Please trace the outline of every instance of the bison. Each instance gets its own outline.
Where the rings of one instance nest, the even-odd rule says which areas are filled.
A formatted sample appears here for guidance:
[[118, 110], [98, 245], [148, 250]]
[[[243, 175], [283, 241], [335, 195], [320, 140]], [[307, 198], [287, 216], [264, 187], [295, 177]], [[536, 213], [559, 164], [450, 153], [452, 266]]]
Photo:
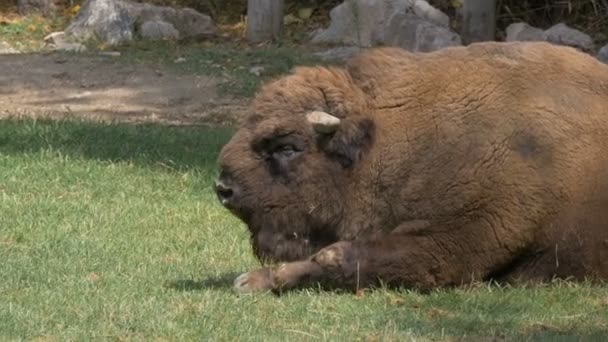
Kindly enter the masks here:
[[248, 226], [255, 255], [263, 264], [261, 268], [238, 276], [233, 284], [237, 292], [276, 291], [317, 284], [348, 290], [382, 285], [419, 289], [456, 286], [473, 281], [542, 281], [554, 278], [607, 280], [608, 276], [608, 66], [573, 48], [538, 42], [484, 42], [427, 53], [413, 53], [390, 47], [370, 49], [352, 58], [344, 67], [303, 66], [264, 85], [253, 101], [251, 110], [229, 142], [222, 148], [218, 160], [220, 172], [214, 186], [221, 203]]

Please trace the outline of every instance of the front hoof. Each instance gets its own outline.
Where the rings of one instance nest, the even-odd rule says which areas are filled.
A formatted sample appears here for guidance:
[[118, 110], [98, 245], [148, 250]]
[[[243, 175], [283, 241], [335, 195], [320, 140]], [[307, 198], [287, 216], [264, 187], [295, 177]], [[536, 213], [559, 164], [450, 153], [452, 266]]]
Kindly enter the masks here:
[[274, 289], [275, 286], [273, 277], [272, 270], [268, 268], [264, 268], [259, 270], [249, 272], [242, 274], [235, 279], [233, 285], [234, 291], [240, 294], [245, 294], [265, 291]]

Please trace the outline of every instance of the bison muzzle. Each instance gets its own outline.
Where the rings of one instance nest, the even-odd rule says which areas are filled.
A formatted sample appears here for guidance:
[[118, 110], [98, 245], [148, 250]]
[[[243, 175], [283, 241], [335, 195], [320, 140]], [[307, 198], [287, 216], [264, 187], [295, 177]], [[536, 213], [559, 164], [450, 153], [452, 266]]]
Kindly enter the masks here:
[[298, 67], [291, 74], [265, 84], [252, 103], [252, 110], [220, 154], [216, 191], [221, 202], [248, 226], [255, 255], [264, 264], [262, 268], [239, 276], [234, 284], [236, 291], [283, 290], [315, 283], [346, 289], [384, 285], [423, 289], [458, 285], [472, 281], [540, 281], [558, 277], [608, 279], [608, 67], [576, 49], [538, 42], [501, 43], [491, 42], [448, 48], [430, 53], [412, 53], [396, 48], [373, 48], [351, 59], [344, 67]]

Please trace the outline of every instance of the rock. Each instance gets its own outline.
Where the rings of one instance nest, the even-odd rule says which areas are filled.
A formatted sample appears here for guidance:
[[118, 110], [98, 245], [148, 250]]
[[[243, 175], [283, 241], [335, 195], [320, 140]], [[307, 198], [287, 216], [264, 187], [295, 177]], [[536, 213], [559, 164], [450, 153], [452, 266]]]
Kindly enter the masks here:
[[532, 26], [524, 22], [517, 22], [509, 25], [506, 29], [506, 36], [505, 41], [511, 42], [512, 41], [546, 41], [546, 35], [544, 31], [538, 28]]
[[[175, 10], [175, 15], [166, 17], [167, 21], [173, 24], [180, 33], [180, 36], [187, 38], [201, 39], [210, 37], [214, 35], [216, 31], [215, 26], [211, 18], [192, 9], [188, 8], [184, 8], [179, 10]], [[173, 11], [168, 11], [169, 13], [173, 13]]]
[[254, 66], [249, 69], [249, 72], [254, 75], [259, 77], [265, 69], [263, 66]]
[[604, 63], [607, 63], [608, 65], [608, 45], [605, 45], [598, 51], [597, 58]]
[[326, 29], [315, 32], [311, 41], [315, 43], [328, 43], [352, 45], [362, 47], [368, 47], [380, 45], [397, 45], [422, 51], [427, 51], [453, 45], [461, 45], [461, 38], [449, 29], [449, 17], [423, 0], [387, 0], [383, 1], [371, 0], [347, 0], [330, 11], [331, 25]]
[[136, 3], [128, 2], [129, 11], [133, 17], [135, 17], [138, 23], [145, 23], [146, 21], [159, 20], [171, 24], [179, 33], [180, 38], [202, 39], [215, 35], [216, 31], [215, 25], [211, 17], [200, 13], [190, 8], [185, 8], [177, 9], [169, 7], [157, 6], [145, 3]]
[[384, 1], [368, 0], [347, 0], [330, 11], [330, 25], [327, 29], [319, 31], [312, 40], [313, 43], [338, 43], [368, 47], [373, 45], [373, 38], [374, 34], [382, 24], [384, 13]]
[[401, 12], [411, 13], [416, 16], [427, 21], [434, 23], [434, 24], [448, 28], [450, 23], [450, 19], [448, 15], [445, 14], [439, 10], [430, 5], [427, 1], [417, 0], [419, 1], [413, 1], [413, 5], [410, 11], [407, 7], [399, 10]]
[[9, 44], [7, 42], [1, 41], [0, 42], [0, 55], [5, 54], [15, 54], [19, 53], [19, 51], [15, 49]]
[[82, 5], [81, 9], [64, 32], [69, 36], [77, 40], [85, 40], [97, 39], [110, 45], [119, 45], [133, 40], [133, 26], [136, 20], [129, 13], [124, 2], [117, 0], [88, 0]]
[[65, 33], [62, 31], [58, 32], [55, 32], [51, 33], [44, 37], [43, 41], [47, 44], [59, 44], [67, 41], [66, 40]]
[[505, 41], [545, 41], [560, 45], [564, 45], [574, 47], [582, 50], [586, 52], [590, 52], [594, 50], [594, 43], [592, 38], [588, 35], [578, 30], [569, 27], [563, 23], [557, 24], [544, 31], [538, 28], [531, 26], [524, 22], [512, 23], [507, 28]]
[[592, 38], [588, 35], [578, 30], [569, 27], [563, 23], [559, 23], [551, 27], [545, 31], [547, 41], [552, 43], [574, 47], [582, 50], [588, 52], [594, 50], [594, 43]]
[[172, 24], [159, 20], [145, 21], [140, 27], [140, 34], [142, 38], [152, 40], [177, 40], [179, 37], [179, 33]]
[[398, 46], [407, 50], [415, 52], [429, 52], [450, 46], [456, 46], [463, 45], [460, 36], [447, 28], [419, 18], [411, 14], [397, 13], [391, 18], [384, 35], [384, 43], [391, 46]]
[[118, 57], [122, 55], [121, 54], [119, 51], [104, 51], [97, 53], [102, 56], [114, 57]]
[[83, 52], [87, 50], [85, 46], [84, 45], [80, 43], [67, 42], [63, 42], [59, 44], [57, 44], [52, 46], [52, 49], [56, 51], [77, 52]]
[[80, 52], [86, 51], [86, 47], [82, 44], [77, 42], [72, 41], [66, 36], [64, 32], [54, 32], [44, 37], [44, 42], [48, 45], [51, 50], [59, 51]]
[[332, 61], [336, 62], [338, 61], [342, 62], [346, 61], [355, 55], [363, 50], [359, 47], [353, 46], [348, 47], [338, 47], [330, 49], [325, 51], [314, 53], [313, 55], [318, 58], [325, 61]]
[[216, 33], [215, 25], [210, 17], [200, 13], [190, 8], [175, 9], [170, 7], [157, 6], [146, 3], [139, 3], [123, 0], [87, 0], [66, 31], [66, 35], [77, 40], [85, 40], [96, 39], [110, 46], [122, 44], [130, 41], [134, 38], [136, 29], [143, 38], [153, 39], [204, 38], [212, 36]]

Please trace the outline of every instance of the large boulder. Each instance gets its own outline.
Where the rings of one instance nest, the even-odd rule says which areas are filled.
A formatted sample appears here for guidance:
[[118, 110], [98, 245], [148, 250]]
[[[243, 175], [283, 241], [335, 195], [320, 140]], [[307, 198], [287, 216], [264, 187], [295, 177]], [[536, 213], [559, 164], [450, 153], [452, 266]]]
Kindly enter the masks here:
[[604, 63], [608, 63], [608, 45], [606, 45], [599, 49], [597, 56], [598, 59]]
[[211, 18], [190, 8], [177, 9], [169, 7], [157, 6], [145, 3], [139, 3], [123, 0], [87, 0], [80, 11], [66, 30], [66, 36], [73, 40], [85, 40], [96, 39], [110, 45], [117, 45], [128, 42], [139, 36], [145, 39], [167, 39], [190, 38], [200, 39], [214, 35], [216, 31], [215, 26]]
[[384, 19], [384, 2], [373, 0], [347, 0], [330, 11], [330, 25], [327, 29], [317, 32], [312, 39], [312, 43], [332, 43], [361, 46], [366, 47], [372, 46], [374, 42], [374, 35], [378, 33], [378, 28], [381, 26]]
[[133, 26], [136, 19], [130, 16], [125, 3], [117, 0], [88, 0], [83, 5], [74, 19], [66, 29], [64, 33], [72, 39], [84, 41], [96, 39], [111, 45], [116, 45], [131, 41], [133, 38]]
[[410, 51], [425, 52], [431, 52], [445, 47], [463, 45], [459, 35], [453, 32], [446, 27], [437, 25], [429, 21], [420, 18], [413, 15], [400, 12], [393, 16], [387, 25], [384, 36], [384, 44], [392, 46], [398, 46]]
[[175, 40], [179, 38], [179, 33], [172, 24], [159, 20], [151, 20], [143, 23], [140, 28], [140, 34], [142, 38], [150, 40]]
[[509, 25], [506, 29], [506, 36], [505, 41], [511, 42], [512, 41], [546, 41], [546, 35], [544, 31], [538, 28], [532, 26], [524, 22], [518, 22]]
[[578, 48], [584, 51], [588, 52], [594, 50], [594, 43], [592, 38], [588, 35], [578, 30], [568, 27], [566, 24], [560, 23], [551, 27], [545, 31], [547, 37], [547, 41], [554, 43]]
[[517, 22], [508, 26], [506, 30], [506, 41], [545, 41], [560, 45], [564, 45], [574, 47], [586, 52], [594, 51], [594, 43], [592, 38], [588, 35], [578, 30], [569, 27], [565, 24], [561, 23], [555, 25], [545, 30], [534, 27], [523, 22]]
[[132, 17], [136, 18], [139, 29], [146, 21], [162, 21], [172, 25], [179, 33], [180, 38], [187, 38], [200, 39], [212, 36], [216, 33], [215, 25], [212, 19], [207, 15], [200, 13], [193, 9], [189, 8], [184, 8], [178, 9], [170, 7], [157, 6], [145, 3], [129, 3], [129, 11]]
[[380, 45], [393, 45], [416, 51], [430, 51], [452, 45], [460, 45], [460, 37], [449, 29], [449, 17], [423, 0], [388, 0], [384, 1], [368, 0], [347, 0], [330, 11], [331, 22], [328, 28], [315, 32], [311, 42], [316, 43], [324, 43], [352, 45], [362, 47], [368, 47]]

